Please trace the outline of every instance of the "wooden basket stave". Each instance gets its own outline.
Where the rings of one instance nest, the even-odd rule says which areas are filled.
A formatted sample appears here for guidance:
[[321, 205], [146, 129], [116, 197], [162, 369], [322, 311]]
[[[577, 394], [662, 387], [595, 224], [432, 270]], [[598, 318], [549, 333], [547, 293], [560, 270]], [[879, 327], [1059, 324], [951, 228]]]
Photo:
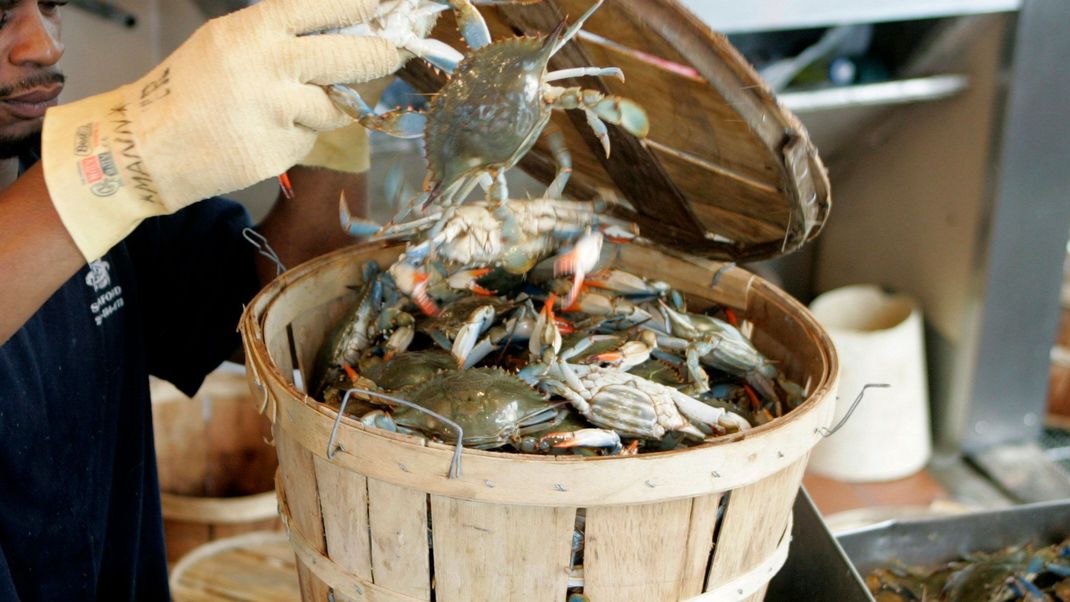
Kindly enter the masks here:
[[[454, 448], [368, 428], [344, 417], [330, 460], [327, 445], [336, 413], [299, 393], [286, 375], [293, 374], [285, 327], [292, 325], [298, 350], [298, 367], [306, 372], [333, 318], [343, 312], [360, 277], [356, 259], [391, 262], [399, 247], [364, 245], [335, 253], [290, 271], [253, 301], [242, 321], [251, 384], [272, 418], [281, 467], [279, 492], [298, 553], [304, 600], [325, 600], [331, 582], [338, 600], [430, 600], [433, 574], [436, 600], [479, 599], [504, 596], [540, 600], [561, 600], [568, 585], [572, 534], [576, 508], [586, 508], [585, 591], [594, 600], [687, 599], [748, 572], [778, 549], [808, 454], [833, 415], [836, 363], [831, 343], [802, 306], [768, 284], [736, 268], [723, 273], [716, 288], [707, 287], [720, 265], [635, 246], [621, 248], [617, 265], [643, 273], [657, 273], [692, 297], [734, 306], [756, 323], [755, 344], [775, 358], [791, 379], [810, 384], [811, 398], [785, 418], [738, 436], [688, 450], [622, 458], [545, 457], [465, 450], [461, 478], [446, 478]], [[720, 524], [715, 517], [725, 492], [732, 494]], [[433, 555], [428, 540], [428, 512], [431, 516]], [[717, 552], [711, 558], [716, 528]]]

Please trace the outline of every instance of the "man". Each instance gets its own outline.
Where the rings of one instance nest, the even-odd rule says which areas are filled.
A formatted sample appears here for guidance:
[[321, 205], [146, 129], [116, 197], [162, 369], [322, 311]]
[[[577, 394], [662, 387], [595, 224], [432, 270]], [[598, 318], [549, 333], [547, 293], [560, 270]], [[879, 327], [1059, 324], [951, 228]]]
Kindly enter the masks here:
[[[320, 85], [370, 80], [395, 69], [399, 60], [395, 49], [382, 40], [326, 35], [302, 35], [361, 21], [374, 11], [378, 0], [271, 0], [208, 23], [158, 67], [137, 82], [96, 97], [53, 107], [64, 78], [55, 66], [60, 57], [60, 2], [0, 0], [0, 305], [0, 600], [167, 600], [168, 593], [146, 374], [156, 373], [192, 395], [206, 373], [237, 348], [235, 329], [241, 306], [274, 272], [239, 235], [247, 220], [241, 208], [220, 200], [194, 201], [281, 174], [309, 153], [318, 133], [351, 122], [330, 103]], [[299, 168], [291, 172], [298, 198], [277, 205], [260, 228], [290, 265], [345, 241], [336, 221], [339, 184], [352, 181], [345, 174]], [[329, 156], [313, 153], [311, 164], [335, 165]]]

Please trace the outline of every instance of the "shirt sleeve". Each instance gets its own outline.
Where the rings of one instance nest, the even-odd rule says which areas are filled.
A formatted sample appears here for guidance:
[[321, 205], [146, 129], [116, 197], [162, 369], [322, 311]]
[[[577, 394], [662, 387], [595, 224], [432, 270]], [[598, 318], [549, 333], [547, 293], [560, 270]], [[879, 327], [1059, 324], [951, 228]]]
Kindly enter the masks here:
[[215, 198], [196, 203], [172, 215], [148, 219], [127, 240], [136, 275], [138, 295], [144, 327], [149, 372], [172, 383], [186, 394], [193, 396], [207, 374], [240, 347], [240, 338], [236, 330], [243, 307], [259, 289], [255, 266], [255, 248], [242, 237], [242, 230], [250, 225], [249, 216], [241, 205], [229, 200]]

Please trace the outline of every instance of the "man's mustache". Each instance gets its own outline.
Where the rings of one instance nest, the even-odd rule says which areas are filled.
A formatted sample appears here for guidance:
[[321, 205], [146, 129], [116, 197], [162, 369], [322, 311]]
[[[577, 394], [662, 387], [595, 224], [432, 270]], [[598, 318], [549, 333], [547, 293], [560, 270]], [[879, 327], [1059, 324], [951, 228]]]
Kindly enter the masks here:
[[0, 86], [0, 98], [6, 98], [24, 91], [53, 84], [63, 84], [65, 81], [65, 76], [59, 71], [52, 70], [48, 71], [40, 71], [20, 81], [13, 84], [5, 85]]

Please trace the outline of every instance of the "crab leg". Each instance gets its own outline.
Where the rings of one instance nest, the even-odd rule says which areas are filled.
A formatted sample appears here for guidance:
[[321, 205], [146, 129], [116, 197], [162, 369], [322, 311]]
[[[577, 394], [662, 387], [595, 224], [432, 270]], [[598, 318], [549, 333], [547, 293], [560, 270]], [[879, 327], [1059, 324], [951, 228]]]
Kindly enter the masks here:
[[622, 81], [625, 79], [623, 72], [620, 68], [614, 67], [578, 67], [549, 72], [544, 79], [545, 82], [558, 81], [558, 80], [590, 76], [615, 77]]
[[478, 49], [490, 44], [491, 38], [489, 30], [481, 15], [470, 0], [434, 0], [439, 3], [447, 5], [455, 11], [459, 29], [467, 45], [472, 49]]
[[598, 0], [577, 20], [565, 31], [557, 41], [551, 51], [551, 56], [556, 53], [567, 43], [578, 34], [587, 19], [602, 5], [604, 0]]
[[576, 300], [580, 292], [581, 286], [586, 275], [596, 266], [600, 256], [602, 244], [602, 235], [597, 232], [586, 234], [575, 244], [571, 250], [558, 256], [554, 264], [554, 270], [556, 275], [573, 275], [573, 284], [567, 297], [563, 302], [563, 307], [569, 308]]
[[544, 198], [549, 199], [559, 198], [563, 195], [564, 189], [573, 171], [571, 154], [565, 143], [564, 135], [554, 124], [547, 126], [547, 141], [558, 166], [554, 179], [544, 192]]
[[423, 59], [435, 67], [449, 74], [454, 73], [458, 65], [464, 58], [462, 54], [447, 44], [436, 39], [414, 38], [403, 44], [402, 48]]
[[411, 108], [398, 109], [379, 115], [365, 102], [358, 92], [347, 86], [339, 84], [335, 84], [326, 87], [329, 97], [339, 109], [360, 122], [362, 126], [400, 138], [407, 139], [418, 138], [423, 135], [427, 120], [426, 115]]
[[581, 109], [585, 111], [588, 122], [595, 131], [608, 157], [609, 153], [609, 140], [603, 120], [617, 125], [634, 135], [641, 138], [645, 137], [649, 131], [649, 122], [645, 111], [635, 102], [627, 98], [605, 94], [599, 91], [577, 87], [564, 88], [547, 86], [543, 99], [555, 109]]

